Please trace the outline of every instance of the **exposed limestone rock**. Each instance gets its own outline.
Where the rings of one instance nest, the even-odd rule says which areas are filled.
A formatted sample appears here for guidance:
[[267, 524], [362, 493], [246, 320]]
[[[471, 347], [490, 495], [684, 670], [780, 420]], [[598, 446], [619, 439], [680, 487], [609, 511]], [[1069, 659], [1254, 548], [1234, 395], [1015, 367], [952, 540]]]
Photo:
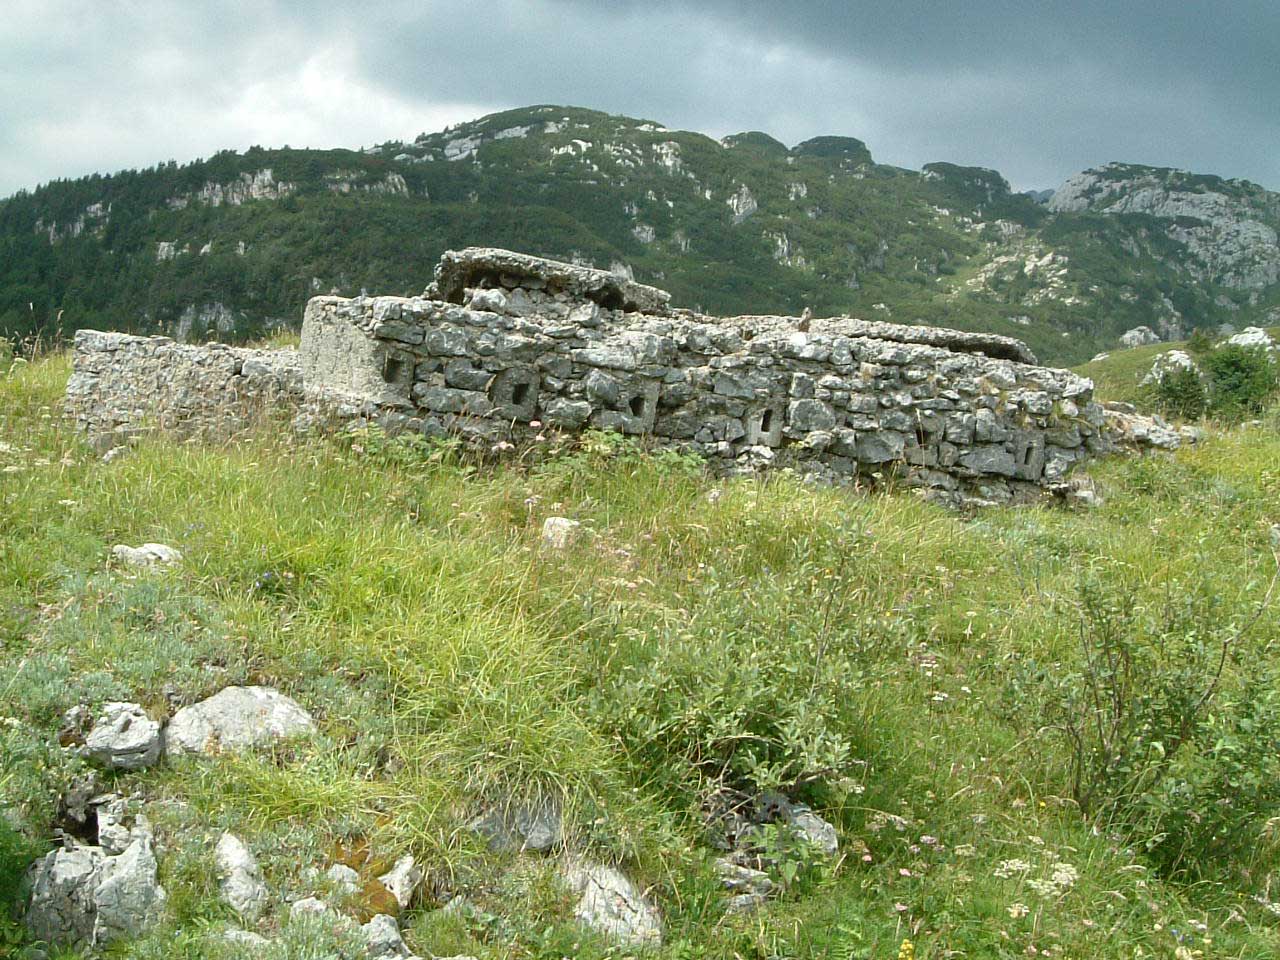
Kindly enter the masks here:
[[1275, 217], [1274, 204], [1261, 189], [1244, 181], [1199, 177], [1179, 171], [1124, 164], [1110, 164], [1071, 176], [1052, 196], [1047, 205], [1053, 212], [1090, 210], [1111, 215], [1137, 212], [1166, 220], [1166, 236], [1184, 246], [1194, 259], [1193, 279], [1212, 280], [1237, 289], [1259, 290], [1280, 281], [1280, 243], [1275, 229], [1263, 220]]
[[1274, 353], [1277, 349], [1277, 344], [1265, 329], [1257, 327], [1249, 327], [1229, 337], [1225, 342], [1231, 345], [1249, 348], [1262, 349]]
[[145, 543], [138, 547], [132, 547], [125, 545], [116, 545], [111, 550], [113, 558], [129, 566], [139, 567], [162, 566], [170, 565], [180, 562], [182, 558], [181, 553], [173, 547], [156, 543]]
[[159, 758], [161, 750], [160, 724], [148, 717], [142, 707], [135, 703], [111, 702], [104, 705], [99, 716], [86, 737], [83, 751], [86, 756], [108, 768], [128, 770], [142, 769], [155, 763]]
[[345, 896], [353, 894], [359, 889], [360, 881], [358, 872], [345, 864], [338, 863], [331, 866], [325, 874], [326, 878], [337, 892]]
[[1166, 376], [1173, 373], [1189, 369], [1199, 375], [1203, 375], [1199, 367], [1187, 352], [1180, 350], [1170, 350], [1156, 356], [1150, 371], [1140, 383], [1145, 386], [1163, 381]]
[[228, 687], [206, 700], [179, 710], [172, 718], [166, 731], [166, 749], [173, 754], [211, 754], [227, 751], [238, 751], [264, 745], [274, 740], [311, 735], [315, 729], [314, 720], [295, 701], [273, 689], [259, 686]]
[[396, 918], [385, 914], [380, 914], [375, 916], [361, 928], [368, 948], [367, 956], [373, 960], [380, 960], [380, 958], [409, 958], [414, 956], [403, 940]]
[[244, 920], [253, 921], [259, 918], [267, 906], [268, 892], [257, 862], [253, 855], [239, 838], [225, 831], [220, 838], [215, 849], [215, 860], [223, 898]]
[[315, 897], [306, 897], [293, 902], [290, 906], [290, 916], [295, 918], [302, 917], [326, 917], [334, 913], [327, 903]]
[[561, 517], [549, 517], [544, 522], [541, 535], [542, 543], [552, 549], [564, 549], [571, 545], [578, 537], [582, 526], [579, 521]]
[[81, 845], [55, 850], [36, 862], [29, 873], [30, 895], [25, 920], [32, 937], [58, 946], [85, 948], [102, 947], [120, 939], [140, 934], [161, 919], [167, 897], [157, 880], [157, 866], [149, 837], [135, 840], [116, 856], [108, 856], [101, 847]]
[[395, 898], [402, 909], [408, 909], [423, 879], [423, 872], [416, 864], [415, 858], [411, 855], [405, 855], [398, 860], [390, 871], [378, 878], [383, 885]]
[[1148, 326], [1139, 326], [1126, 331], [1120, 338], [1121, 344], [1127, 348], [1134, 348], [1160, 342], [1160, 337]]
[[581, 896], [574, 910], [575, 917], [586, 926], [624, 945], [636, 947], [661, 945], [662, 925], [657, 910], [624, 874], [616, 869], [605, 865], [585, 863], [572, 863], [566, 866], [563, 875], [570, 888]]

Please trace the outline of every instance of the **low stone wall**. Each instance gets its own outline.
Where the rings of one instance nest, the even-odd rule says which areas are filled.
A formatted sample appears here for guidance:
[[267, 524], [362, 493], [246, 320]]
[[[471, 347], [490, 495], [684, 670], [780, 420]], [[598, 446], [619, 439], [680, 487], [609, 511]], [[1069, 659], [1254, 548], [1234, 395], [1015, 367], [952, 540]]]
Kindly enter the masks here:
[[146, 429], [162, 429], [183, 435], [214, 439], [226, 437], [240, 430], [269, 409], [291, 410], [302, 402], [302, 369], [296, 350], [251, 350], [216, 344], [200, 346], [177, 343], [167, 338], [83, 330], [76, 333], [73, 348], [73, 373], [66, 388], [66, 413], [102, 447], [114, 447]]
[[[578, 430], [591, 427], [650, 437], [695, 450], [729, 473], [783, 464], [808, 472], [849, 476], [868, 471], [898, 470], [910, 481], [949, 492], [967, 487], [996, 500], [1060, 481], [1080, 458], [1107, 450], [1103, 411], [1092, 399], [1092, 382], [1065, 371], [1038, 367], [1026, 346], [1010, 338], [845, 319], [750, 317], [720, 319], [666, 309], [664, 297], [598, 271], [483, 249], [447, 255], [437, 284], [424, 297], [314, 298], [306, 309], [301, 350], [306, 390], [396, 428], [517, 442], [548, 428]], [[567, 268], [591, 275], [588, 283], [563, 279]], [[625, 310], [625, 306], [646, 303], [650, 312]]]
[[264, 407], [295, 409], [299, 425], [324, 420], [377, 422], [389, 429], [462, 436], [493, 447], [530, 440], [547, 431], [611, 430], [698, 452], [720, 472], [735, 473], [780, 466], [835, 479], [890, 473], [939, 493], [1004, 501], [1063, 484], [1074, 463], [1112, 448], [1104, 413], [1092, 396], [1092, 382], [1066, 371], [1039, 367], [1025, 345], [1008, 337], [835, 318], [749, 316], [721, 319], [669, 308], [666, 293], [598, 270], [494, 250], [470, 249], [447, 254], [423, 297], [317, 297], [307, 305], [299, 351], [257, 351], [87, 331], [78, 333], [67, 407], [82, 428], [110, 442], [149, 425], [198, 436], [225, 436], [247, 425]]

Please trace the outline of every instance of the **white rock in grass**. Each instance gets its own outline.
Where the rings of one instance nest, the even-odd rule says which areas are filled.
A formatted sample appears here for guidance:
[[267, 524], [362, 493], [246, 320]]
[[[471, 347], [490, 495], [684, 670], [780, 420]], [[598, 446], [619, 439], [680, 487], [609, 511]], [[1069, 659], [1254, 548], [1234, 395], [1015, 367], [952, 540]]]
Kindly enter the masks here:
[[141, 706], [135, 703], [110, 702], [105, 704], [86, 737], [83, 752], [86, 756], [108, 768], [127, 770], [137, 770], [150, 766], [158, 760], [161, 750], [161, 729], [159, 723], [149, 718]]
[[629, 879], [615, 868], [600, 864], [572, 863], [565, 868], [564, 877], [569, 886], [581, 896], [575, 908], [575, 917], [586, 926], [620, 943], [630, 946], [660, 945], [662, 937], [661, 921], [656, 909], [642, 894]]
[[323, 901], [314, 897], [308, 897], [293, 902], [290, 907], [290, 915], [294, 918], [306, 916], [319, 917], [327, 916], [332, 912], [330, 907]]
[[392, 894], [403, 909], [408, 909], [423, 878], [423, 871], [418, 868], [413, 855], [406, 855], [398, 860], [390, 871], [378, 878], [388, 891]]
[[244, 843], [237, 836], [225, 831], [220, 838], [215, 849], [215, 858], [223, 899], [244, 919], [253, 921], [261, 916], [267, 904], [268, 892], [257, 861]]
[[239, 929], [228, 929], [223, 934], [222, 938], [226, 943], [236, 946], [252, 948], [262, 948], [270, 945], [271, 941], [260, 935], [252, 932]]
[[326, 877], [333, 886], [336, 891], [343, 895], [349, 895], [354, 893], [359, 889], [360, 883], [358, 871], [344, 864], [338, 863], [332, 865], [326, 873]]
[[413, 955], [403, 940], [397, 922], [393, 916], [380, 914], [375, 916], [361, 928], [367, 944], [367, 956], [371, 958], [407, 958]]
[[226, 688], [204, 701], [181, 709], [171, 719], [165, 735], [166, 749], [173, 754], [194, 753], [208, 755], [229, 751], [233, 752], [263, 745], [279, 739], [309, 735], [316, 729], [313, 718], [292, 699], [270, 688], [258, 686]]
[[580, 533], [581, 523], [577, 521], [562, 517], [550, 517], [545, 520], [542, 530], [541, 537], [543, 544], [552, 549], [565, 549], [575, 541]]
[[163, 544], [153, 543], [145, 543], [138, 547], [133, 547], [122, 544], [113, 546], [111, 553], [114, 558], [128, 566], [147, 567], [171, 565], [182, 561], [182, 554], [177, 549]]

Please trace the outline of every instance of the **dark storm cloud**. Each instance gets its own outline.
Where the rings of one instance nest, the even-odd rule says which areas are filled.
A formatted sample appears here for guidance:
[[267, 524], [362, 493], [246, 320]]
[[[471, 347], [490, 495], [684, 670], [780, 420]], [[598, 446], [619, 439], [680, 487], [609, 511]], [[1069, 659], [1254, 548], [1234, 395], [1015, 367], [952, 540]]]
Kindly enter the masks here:
[[413, 135], [496, 109], [541, 102], [566, 103], [620, 112], [715, 135], [760, 128], [790, 143], [827, 132], [861, 137], [879, 160], [914, 167], [935, 159], [997, 167], [1020, 187], [1052, 186], [1076, 170], [1115, 159], [1178, 166], [1279, 185], [1280, 4], [1255, 0], [1233, 3], [1014, 3], [986, 0], [957, 4], [904, 0], [876, 3], [637, 0], [542, 0], [265, 3], [65, 3], [18, 4], [0, 39], [0, 194], [49, 178], [200, 155], [249, 143], [352, 146]]

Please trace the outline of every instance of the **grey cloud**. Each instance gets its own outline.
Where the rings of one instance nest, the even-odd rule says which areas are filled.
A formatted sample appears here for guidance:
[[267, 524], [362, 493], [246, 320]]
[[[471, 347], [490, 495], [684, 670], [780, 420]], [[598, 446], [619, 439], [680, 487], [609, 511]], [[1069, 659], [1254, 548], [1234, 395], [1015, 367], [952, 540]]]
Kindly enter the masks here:
[[878, 159], [914, 168], [935, 159], [997, 167], [1019, 187], [1051, 186], [1078, 169], [1115, 159], [1185, 167], [1280, 186], [1280, 113], [1273, 104], [1280, 87], [1280, 5], [1260, 0], [1215, 5], [1087, 0], [1071, 4], [978, 0], [966, 4], [737, 0], [494, 0], [402, 0], [357, 6], [339, 0], [110, 5], [64, 0], [40, 17], [19, 18], [0, 39], [0, 194], [53, 177], [191, 157], [255, 142], [353, 146], [388, 138], [404, 138], [491, 110], [541, 102], [568, 103], [625, 113], [715, 135], [760, 128], [790, 143], [828, 132], [861, 137]]

